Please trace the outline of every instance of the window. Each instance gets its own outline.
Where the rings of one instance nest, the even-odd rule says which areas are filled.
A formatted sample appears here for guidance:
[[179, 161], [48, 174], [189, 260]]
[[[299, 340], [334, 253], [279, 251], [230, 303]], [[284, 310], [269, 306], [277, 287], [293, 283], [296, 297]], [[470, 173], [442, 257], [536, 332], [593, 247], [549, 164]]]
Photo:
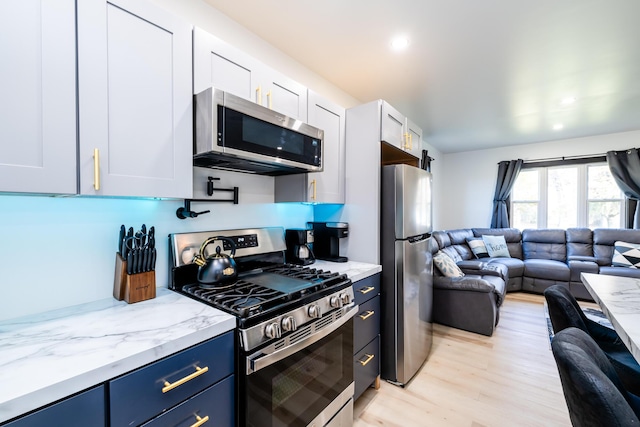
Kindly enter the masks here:
[[518, 176], [511, 194], [511, 226], [521, 229], [532, 228], [561, 228], [578, 227], [601, 228], [623, 228], [624, 197], [611, 175], [607, 163], [592, 163], [531, 168], [523, 169]]

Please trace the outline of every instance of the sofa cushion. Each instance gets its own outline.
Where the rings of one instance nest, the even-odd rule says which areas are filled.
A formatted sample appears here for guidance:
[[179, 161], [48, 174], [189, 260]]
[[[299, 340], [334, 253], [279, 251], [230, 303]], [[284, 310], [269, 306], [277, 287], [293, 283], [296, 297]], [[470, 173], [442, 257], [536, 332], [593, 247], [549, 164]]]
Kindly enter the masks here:
[[446, 277], [462, 277], [465, 275], [462, 271], [456, 264], [452, 258], [442, 251], [438, 251], [433, 257], [433, 262], [442, 275]]
[[440, 249], [447, 247], [451, 245], [451, 242], [448, 234], [444, 231], [434, 231], [432, 234], [432, 238], [436, 241]]
[[520, 230], [515, 228], [499, 228], [495, 229], [487, 228], [472, 228], [475, 237], [481, 237], [484, 235], [503, 235], [508, 247], [509, 253], [512, 258], [517, 258], [522, 259], [522, 247], [521, 242], [522, 238], [522, 234]]
[[566, 259], [566, 241], [565, 230], [559, 229], [527, 229], [522, 231], [522, 243], [524, 259], [533, 259], [554, 260], [564, 262]]
[[475, 257], [478, 259], [484, 258], [488, 258], [489, 256], [487, 248], [482, 238], [478, 237], [467, 237], [466, 241]]
[[585, 273], [591, 273], [598, 274], [599, 270], [599, 266], [593, 261], [571, 260], [568, 263], [570, 270], [570, 282], [581, 282], [580, 274], [584, 272]]
[[565, 282], [569, 282], [570, 278], [570, 270], [568, 265], [563, 262], [554, 260], [544, 259], [526, 259], [524, 262], [524, 276], [533, 278], [551, 280]]
[[506, 242], [504, 236], [500, 235], [483, 235], [482, 238], [487, 248], [488, 253], [491, 258], [495, 258], [500, 257], [510, 258], [510, 256]]
[[489, 261], [492, 265], [494, 263], [503, 265], [507, 267], [509, 277], [516, 277], [523, 276], [524, 272], [524, 263], [522, 260], [515, 258], [494, 258]]
[[566, 243], [567, 259], [586, 260], [578, 257], [593, 257], [593, 231], [588, 228], [568, 228], [566, 231]]
[[620, 267], [605, 266], [601, 266], [600, 269], [599, 274], [604, 274], [608, 275], [625, 277], [640, 278], [640, 269], [635, 269]]
[[617, 267], [640, 268], [640, 244], [636, 244], [620, 241], [616, 241], [614, 247], [614, 251], [612, 259], [612, 266]]
[[593, 236], [594, 244], [593, 248], [597, 263], [601, 266], [611, 266], [615, 242], [618, 241], [623, 241], [633, 243], [640, 243], [640, 230], [624, 229], [606, 229], [600, 228], [593, 230]]

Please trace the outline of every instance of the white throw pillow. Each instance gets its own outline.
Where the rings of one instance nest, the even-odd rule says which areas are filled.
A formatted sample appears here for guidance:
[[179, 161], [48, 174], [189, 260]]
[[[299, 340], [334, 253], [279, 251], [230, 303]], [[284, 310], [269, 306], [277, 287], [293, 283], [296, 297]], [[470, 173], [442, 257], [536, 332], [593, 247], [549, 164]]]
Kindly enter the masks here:
[[434, 255], [433, 260], [434, 264], [442, 274], [446, 277], [462, 277], [465, 275], [460, 268], [456, 264], [451, 257], [449, 257], [445, 252], [439, 251]]
[[509, 258], [511, 257], [504, 236], [500, 235], [483, 235], [482, 238], [484, 242], [490, 257], [504, 257]]

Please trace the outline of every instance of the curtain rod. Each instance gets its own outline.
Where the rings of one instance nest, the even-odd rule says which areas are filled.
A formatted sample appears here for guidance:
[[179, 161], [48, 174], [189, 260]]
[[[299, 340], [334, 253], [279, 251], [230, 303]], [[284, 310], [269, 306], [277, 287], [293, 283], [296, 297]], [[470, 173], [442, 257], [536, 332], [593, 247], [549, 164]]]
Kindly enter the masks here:
[[566, 156], [550, 158], [524, 160], [525, 164], [526, 163], [545, 162], [554, 161], [577, 160], [575, 159], [588, 159], [595, 158], [606, 157], [606, 153], [601, 153], [599, 154], [584, 155], [572, 156]]

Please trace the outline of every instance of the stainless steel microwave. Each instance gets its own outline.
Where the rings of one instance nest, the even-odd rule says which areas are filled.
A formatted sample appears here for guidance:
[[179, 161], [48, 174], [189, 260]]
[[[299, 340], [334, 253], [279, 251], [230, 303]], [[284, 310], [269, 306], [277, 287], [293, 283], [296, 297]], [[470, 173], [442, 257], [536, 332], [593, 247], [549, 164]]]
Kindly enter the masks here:
[[324, 131], [242, 98], [214, 88], [209, 88], [195, 96], [195, 122], [194, 165], [198, 166], [276, 176], [281, 175], [322, 171]]

